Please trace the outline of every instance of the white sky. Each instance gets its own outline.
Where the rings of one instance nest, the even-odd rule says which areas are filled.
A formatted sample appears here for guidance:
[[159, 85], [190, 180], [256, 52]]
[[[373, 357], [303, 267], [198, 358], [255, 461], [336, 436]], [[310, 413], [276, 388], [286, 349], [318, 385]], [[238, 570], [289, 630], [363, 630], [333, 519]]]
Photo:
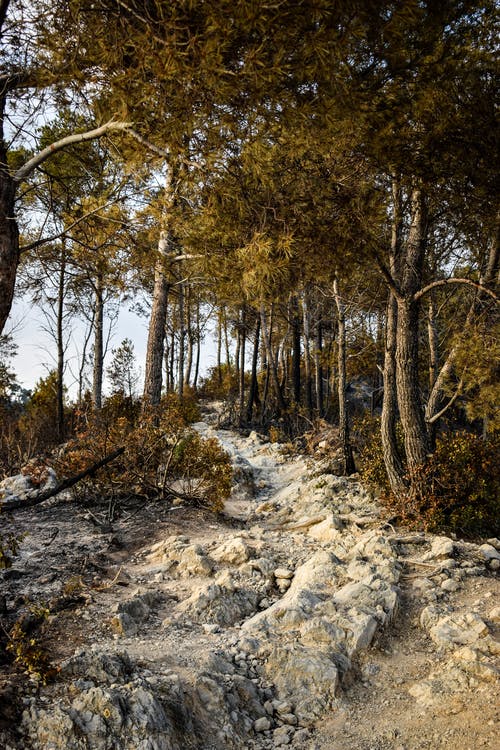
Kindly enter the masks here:
[[[12, 332], [14, 340], [18, 346], [18, 352], [11, 362], [11, 368], [16, 374], [18, 382], [25, 388], [31, 389], [41, 377], [45, 377], [56, 364], [56, 353], [54, 340], [43, 329], [45, 321], [39, 310], [19, 298], [14, 304], [5, 332]], [[118, 347], [125, 337], [133, 341], [138, 369], [143, 377], [147, 338], [147, 318], [143, 318], [123, 307], [113, 331], [105, 363], [105, 370], [111, 360], [111, 349]], [[82, 347], [83, 328], [78, 326], [78, 321], [72, 321], [73, 331], [66, 355], [67, 365], [65, 380], [69, 398], [74, 398], [77, 391], [77, 376], [80, 358], [78, 354]], [[215, 344], [208, 333], [202, 346], [200, 364], [201, 375], [216, 364]], [[141, 381], [139, 391], [143, 390]], [[106, 392], [106, 380], [104, 386]]]

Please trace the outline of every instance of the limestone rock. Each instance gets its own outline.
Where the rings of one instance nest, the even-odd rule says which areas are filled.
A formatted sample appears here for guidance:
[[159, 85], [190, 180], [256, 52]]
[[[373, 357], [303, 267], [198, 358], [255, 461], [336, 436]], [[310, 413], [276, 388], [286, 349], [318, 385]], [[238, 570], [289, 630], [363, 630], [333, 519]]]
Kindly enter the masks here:
[[490, 544], [483, 544], [477, 549], [482, 558], [487, 562], [494, 560], [500, 560], [500, 554], [494, 546]]
[[339, 677], [337, 668], [327, 654], [318, 652], [314, 649], [305, 647], [299, 644], [290, 644], [283, 646], [275, 646], [269, 655], [266, 665], [266, 673], [273, 678], [280, 698], [293, 701], [295, 705], [294, 713], [302, 725], [309, 725], [329, 707], [334, 699]]
[[246, 542], [242, 537], [235, 537], [220, 545], [212, 554], [213, 559], [220, 563], [225, 563], [231, 565], [240, 565], [246, 562], [252, 557], [254, 556], [254, 551]]
[[179, 606], [179, 610], [196, 622], [216, 623], [220, 625], [230, 625], [246, 617], [256, 610], [259, 597], [258, 593], [251, 589], [245, 589], [237, 586], [231, 576], [222, 574], [216, 577], [215, 581], [204, 584], [195, 589], [191, 596]]
[[329, 514], [324, 520], [310, 527], [307, 534], [318, 541], [326, 543], [338, 540], [341, 536], [340, 531], [342, 528], [342, 521], [336, 516]]
[[13, 500], [16, 498], [21, 498], [27, 494], [36, 491], [42, 492], [54, 489], [57, 485], [57, 477], [55, 472], [50, 466], [43, 470], [47, 477], [42, 484], [34, 483], [32, 478], [29, 473], [16, 475], [3, 479], [0, 483], [0, 500]]
[[453, 541], [447, 537], [433, 537], [431, 544], [431, 550], [423, 556], [423, 560], [437, 560], [449, 558], [453, 556], [455, 549], [455, 545]]
[[452, 648], [458, 645], [466, 645], [473, 644], [490, 633], [488, 628], [480, 616], [472, 612], [466, 613], [454, 613], [438, 620], [436, 624], [431, 627], [429, 631], [431, 637], [435, 643], [446, 648]]
[[189, 544], [189, 539], [184, 536], [172, 536], [156, 544], [151, 547], [149, 557], [150, 561], [161, 561], [164, 565], [164, 571], [173, 576], [183, 578], [194, 576], [210, 576], [214, 567], [213, 562], [206, 554], [202, 547], [197, 544]]

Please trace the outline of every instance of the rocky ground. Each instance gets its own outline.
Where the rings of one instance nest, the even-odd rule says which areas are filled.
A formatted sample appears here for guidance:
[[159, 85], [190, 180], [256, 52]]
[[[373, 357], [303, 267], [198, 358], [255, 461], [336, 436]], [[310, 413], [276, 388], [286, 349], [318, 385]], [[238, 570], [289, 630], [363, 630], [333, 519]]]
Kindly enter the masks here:
[[20, 617], [27, 628], [44, 613], [43, 642], [58, 673], [44, 685], [38, 678], [14, 674], [11, 664], [0, 665], [0, 746], [8, 750], [179, 750], [268, 749], [286, 746], [308, 750], [393, 750], [494, 748], [498, 735], [499, 651], [500, 607], [499, 594], [500, 542], [494, 538], [475, 544], [427, 534], [415, 534], [391, 525], [377, 503], [357, 481], [328, 474], [323, 461], [285, 456], [278, 445], [267, 443], [254, 433], [247, 438], [201, 423], [197, 427], [205, 435], [216, 435], [235, 459], [236, 485], [222, 517], [181, 505], [126, 508], [111, 526], [96, 512], [60, 498], [33, 509], [18, 511], [7, 525], [12, 532], [26, 532], [13, 566], [1, 574], [4, 628]]

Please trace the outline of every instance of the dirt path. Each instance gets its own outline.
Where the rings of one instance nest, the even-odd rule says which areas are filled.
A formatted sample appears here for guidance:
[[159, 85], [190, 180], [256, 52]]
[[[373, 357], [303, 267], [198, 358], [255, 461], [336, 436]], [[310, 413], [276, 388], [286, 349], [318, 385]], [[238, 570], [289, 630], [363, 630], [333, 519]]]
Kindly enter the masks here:
[[43, 639], [60, 671], [58, 678], [45, 686], [34, 680], [13, 680], [10, 666], [4, 664], [0, 688], [0, 739], [6, 748], [33, 750], [93, 749], [156, 750], [293, 747], [308, 750], [416, 750], [422, 748], [493, 748], [498, 731], [498, 627], [500, 623], [497, 540], [483, 547], [429, 535], [413, 535], [386, 525], [380, 507], [356, 481], [327, 475], [319, 462], [283, 456], [279, 446], [263, 442], [256, 434], [245, 437], [198, 424], [201, 434], [216, 435], [234, 459], [237, 482], [221, 518], [183, 505], [126, 509], [111, 529], [96, 525], [97, 512], [60, 501], [16, 514], [11, 530], [28, 532], [13, 568], [3, 573], [2, 586], [10, 619], [28, 611], [30, 601], [46, 605], [50, 612]]

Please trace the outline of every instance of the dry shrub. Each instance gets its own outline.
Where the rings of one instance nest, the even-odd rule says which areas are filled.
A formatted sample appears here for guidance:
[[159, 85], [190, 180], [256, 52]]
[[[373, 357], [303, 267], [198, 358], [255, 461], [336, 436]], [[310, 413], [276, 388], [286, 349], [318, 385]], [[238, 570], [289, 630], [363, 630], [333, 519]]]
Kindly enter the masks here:
[[436, 449], [426, 465], [417, 470], [412, 485], [421, 488], [414, 496], [401, 499], [390, 497], [388, 503], [406, 523], [423, 527], [431, 531], [451, 531], [467, 536], [494, 536], [500, 532], [500, 443], [497, 436], [486, 442], [476, 435], [465, 431], [438, 437]]
[[199, 416], [196, 405], [190, 397], [180, 402], [174, 395], [163, 400], [160, 408], [142, 412], [135, 420], [125, 416], [116, 416], [116, 410], [101, 412], [88, 418], [84, 428], [54, 463], [59, 477], [76, 475], [120, 447], [124, 448], [123, 454], [97, 472], [95, 476], [76, 485], [75, 492], [78, 497], [88, 499], [99, 497], [104, 500], [134, 497], [171, 499], [177, 496], [189, 501], [205, 505], [215, 511], [221, 510], [223, 501], [231, 491], [232, 469], [229, 457], [216, 440], [202, 438], [189, 425], [190, 420]]

